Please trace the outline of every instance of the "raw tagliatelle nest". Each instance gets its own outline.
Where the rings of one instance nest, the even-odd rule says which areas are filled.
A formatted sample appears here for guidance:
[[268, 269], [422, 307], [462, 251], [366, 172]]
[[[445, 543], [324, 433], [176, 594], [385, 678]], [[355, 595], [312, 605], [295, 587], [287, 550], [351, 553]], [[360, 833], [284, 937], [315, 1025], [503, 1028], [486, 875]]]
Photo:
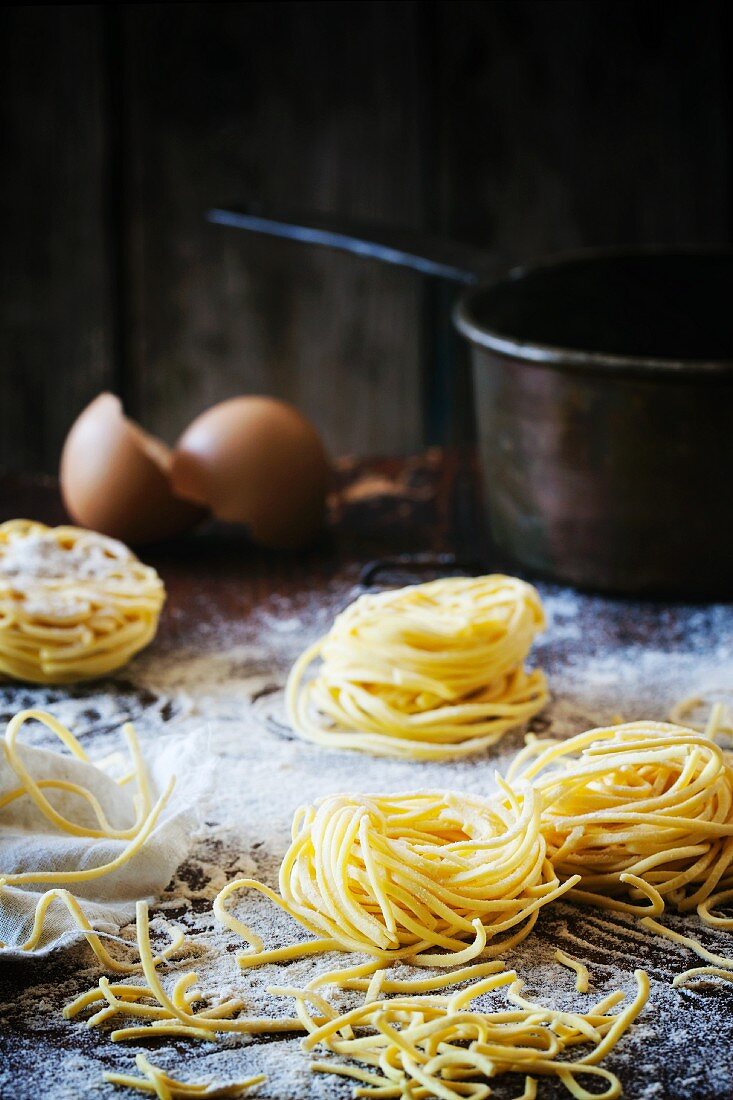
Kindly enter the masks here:
[[165, 595], [163, 584], [153, 568], [143, 565], [125, 545], [113, 539], [69, 525], [53, 528], [23, 519], [0, 524], [0, 675], [36, 683], [61, 684], [100, 677], [122, 666], [154, 638]]
[[[302, 736], [321, 745], [416, 759], [441, 760], [479, 752], [539, 712], [548, 700], [546, 680], [541, 670], [526, 671], [523, 666], [535, 635], [545, 627], [544, 612], [536, 589], [521, 580], [499, 574], [474, 578], [448, 578], [384, 593], [363, 595], [337, 617], [330, 631], [307, 650], [293, 666], [286, 692], [286, 705], [291, 726]], [[316, 659], [322, 662], [311, 679], [306, 679], [307, 670]]]
[[[717, 915], [714, 910], [733, 901], [733, 768], [728, 754], [709, 737], [695, 731], [667, 723], [639, 722], [595, 729], [562, 742], [543, 740], [532, 741], [515, 759], [509, 773], [510, 781], [522, 780], [532, 784], [542, 802], [542, 830], [547, 843], [548, 856], [560, 878], [580, 877], [569, 896], [601, 908], [638, 914], [646, 927], [690, 947], [706, 960], [726, 968], [733, 981], [733, 960], [712, 954], [694, 940], [663, 927], [654, 919], [663, 913], [667, 904], [681, 913], [696, 910], [701, 920], [712, 927], [733, 928], [733, 919]], [[694, 971], [676, 978], [678, 984]]]
[[481, 955], [496, 955], [528, 936], [541, 908], [571, 887], [573, 879], [561, 885], [546, 855], [546, 845], [540, 830], [540, 804], [531, 787], [518, 792], [503, 783], [504, 800], [492, 802], [463, 794], [434, 791], [395, 795], [333, 796], [299, 810], [294, 817], [291, 845], [280, 866], [280, 895], [253, 879], [239, 879], [228, 884], [215, 903], [216, 916], [250, 943], [251, 950], [239, 958], [244, 967], [283, 956], [283, 949], [268, 954], [257, 935], [225, 909], [225, 901], [234, 892], [245, 889], [259, 890], [322, 939], [289, 949], [289, 957], [317, 950], [357, 950], [383, 961], [407, 960], [416, 965], [447, 967], [465, 963]]

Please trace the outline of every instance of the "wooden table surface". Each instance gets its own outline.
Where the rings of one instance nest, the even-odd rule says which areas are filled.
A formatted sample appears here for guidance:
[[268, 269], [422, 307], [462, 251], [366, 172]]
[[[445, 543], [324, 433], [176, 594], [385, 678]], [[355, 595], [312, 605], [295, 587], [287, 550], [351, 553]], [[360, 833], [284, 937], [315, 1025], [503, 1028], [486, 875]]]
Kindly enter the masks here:
[[[370, 561], [385, 564], [377, 581], [407, 583], [429, 576], [428, 567], [447, 568], [452, 555], [469, 570], [498, 565], [484, 542], [473, 455], [435, 451], [411, 459], [341, 462], [338, 491], [332, 502], [329, 531], [318, 546], [302, 556], [265, 553], [248, 546], [241, 532], [215, 528], [143, 554], [163, 575], [169, 596], [151, 659], [199, 643], [209, 625], [252, 616], [266, 604], [272, 617], [282, 605], [290, 614], [305, 601], [337, 607], [349, 597]], [[535, 728], [577, 732], [598, 713], [610, 716], [615, 698], [627, 718], [640, 717], [657, 697], [668, 705], [675, 691], [686, 694], [685, 675], [726, 674], [730, 665], [733, 613], [729, 607], [645, 604], [580, 595], [546, 584], [540, 588], [551, 612], [551, 626], [539, 657], [556, 695], [549, 713], [536, 721]], [[538, 946], [569, 935], [586, 944], [588, 964], [631, 973], [640, 954], [654, 980], [657, 999], [621, 1052], [607, 1061], [622, 1077], [627, 1098], [711, 1100], [733, 1094], [721, 1086], [721, 1067], [730, 1079], [733, 1063], [729, 1042], [733, 986], [674, 992], [675, 1002], [667, 990], [670, 976], [695, 961], [664, 941], [647, 940], [622, 918], [612, 929], [580, 908], [560, 903], [534, 933]], [[71, 1097], [116, 1095], [108, 1086], [88, 1084], [89, 1066], [112, 1067], [121, 1052], [96, 1032], [81, 1032], [63, 1021], [58, 1011], [67, 999], [95, 982], [88, 958], [73, 952], [39, 963], [0, 964], [0, 1098]], [[136, 685], [134, 667], [104, 684], [52, 691], [11, 684], [0, 686], [0, 720], [35, 701], [49, 706], [68, 697], [79, 702], [81, 719], [90, 733], [100, 716], [82, 704], [101, 690], [141, 710], [158, 705]], [[49, 481], [0, 480], [0, 519], [23, 515], [53, 523], [64, 519], [54, 484]], [[468, 771], [446, 770], [445, 786], [492, 771], [497, 759], [490, 756]], [[518, 1091], [514, 1084], [498, 1083], [496, 1096], [509, 1098]], [[331, 1085], [329, 1095], [350, 1096], [348, 1084]], [[541, 1096], [563, 1096], [552, 1083], [543, 1083]], [[650, 686], [657, 669], [670, 672], [662, 684]], [[588, 661], [607, 673], [589, 679]], [[83, 1057], [86, 1076], [78, 1079], [73, 1068]], [[527, 947], [520, 958], [531, 967], [533, 948]], [[155, 716], [166, 722], [166, 705], [161, 702]], [[185, 1043], [177, 1045], [184, 1063], [189, 1056]], [[717, 1067], [707, 1062], [706, 1044]], [[520, 740], [506, 742], [514, 750]]]

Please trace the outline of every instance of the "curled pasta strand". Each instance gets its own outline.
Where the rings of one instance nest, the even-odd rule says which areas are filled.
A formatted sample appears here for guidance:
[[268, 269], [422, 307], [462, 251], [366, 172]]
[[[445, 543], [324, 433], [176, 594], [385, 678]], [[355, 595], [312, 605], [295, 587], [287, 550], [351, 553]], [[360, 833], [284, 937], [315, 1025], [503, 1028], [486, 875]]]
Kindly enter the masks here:
[[[175, 777], [171, 778], [166, 788], [154, 803], [146, 767], [133, 726], [127, 722], [124, 731], [134, 766], [130, 777], [125, 777], [120, 785], [134, 777], [137, 786], [135, 822], [127, 829], [116, 829], [111, 826], [97, 797], [82, 784], [52, 779], [34, 779], [20, 757], [16, 741], [25, 723], [31, 720], [38, 721], [51, 731], [76, 758], [86, 764], [89, 760], [82, 746], [70, 731], [51, 715], [41, 710], [24, 710], [8, 722], [3, 748], [7, 762], [22, 784], [5, 795], [0, 803], [0, 810], [23, 797], [28, 797], [43, 816], [57, 829], [73, 836], [127, 842], [116, 857], [102, 864], [82, 869], [48, 870], [42, 868], [21, 872], [0, 871], [0, 905], [13, 899], [13, 888], [39, 883], [54, 884], [40, 896], [35, 907], [31, 930], [19, 950], [30, 952], [39, 947], [50, 907], [57, 901], [63, 903], [77, 928], [82, 931], [100, 964], [114, 972], [132, 973], [140, 967], [115, 958], [106, 949], [98, 933], [93, 929], [79, 901], [66, 887], [99, 879], [118, 870], [137, 855], [147, 842], [173, 790]], [[57, 811], [44, 794], [44, 790], [57, 790], [75, 795], [87, 804], [95, 816], [98, 827], [79, 824]], [[184, 939], [181, 933], [159, 957], [162, 961], [179, 948]]]
[[[109, 953], [103, 943], [99, 933], [95, 931], [84, 913], [79, 902], [67, 889], [53, 889], [46, 892], [40, 897], [35, 910], [32, 929], [26, 941], [19, 945], [19, 950], [30, 952], [36, 949], [42, 937], [47, 912], [55, 901], [61, 901], [66, 907], [76, 925], [83, 933], [100, 964], [112, 972], [130, 974], [140, 970], [140, 963], [130, 963], [116, 958]], [[158, 963], [168, 959], [182, 948], [185, 937], [183, 931], [177, 930], [171, 939], [170, 944], [155, 958]], [[0, 901], [5, 883], [5, 879], [0, 879]]]
[[[78, 784], [49, 780], [36, 781], [25, 766], [17, 750], [17, 739], [24, 725], [30, 721], [37, 721], [50, 730], [75, 757], [84, 763], [90, 763], [88, 756], [75, 736], [49, 712], [27, 708], [11, 718], [6, 728], [4, 746], [5, 760], [22, 783], [20, 787], [6, 795], [0, 804], [0, 808], [26, 794], [44, 817], [59, 830], [75, 836], [110, 839], [131, 839], [139, 831], [142, 821], [150, 812], [151, 796], [145, 765], [141, 755], [136, 733], [131, 723], [126, 723], [123, 729], [132, 756], [139, 797], [137, 820], [127, 829], [115, 829], [109, 823], [96, 797], [87, 789]], [[43, 788], [61, 789], [79, 795], [89, 804], [96, 816], [98, 829], [73, 822], [56, 810], [42, 793]]]

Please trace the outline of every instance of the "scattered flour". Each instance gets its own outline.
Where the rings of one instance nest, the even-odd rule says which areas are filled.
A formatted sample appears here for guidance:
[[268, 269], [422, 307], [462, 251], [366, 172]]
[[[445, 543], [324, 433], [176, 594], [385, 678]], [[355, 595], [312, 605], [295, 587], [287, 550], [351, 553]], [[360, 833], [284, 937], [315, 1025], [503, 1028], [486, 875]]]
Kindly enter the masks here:
[[129, 551], [120, 543], [113, 540], [103, 540], [116, 552], [117, 558], [106, 553], [100, 536], [91, 543], [83, 541], [67, 547], [59, 544], [52, 532], [43, 532], [12, 540], [0, 552], [0, 575], [25, 580], [63, 579], [98, 580], [107, 577], [118, 565], [119, 555], [129, 558]]
[[[298, 740], [287, 727], [282, 711], [282, 688], [292, 660], [356, 594], [354, 571], [343, 571], [324, 593], [269, 598], [255, 615], [236, 623], [220, 617], [198, 625], [193, 611], [184, 644], [161, 641], [114, 680], [69, 691], [5, 686], [0, 690], [0, 717], [30, 702], [50, 708], [74, 728], [93, 757], [117, 750], [119, 724], [128, 716], [134, 718], [143, 741], [165, 732], [204, 730], [219, 769], [218, 787], [200, 808], [203, 825], [191, 839], [192, 853], [161, 900], [165, 918], [186, 925], [196, 956], [171, 966], [175, 975], [196, 965], [200, 987], [217, 997], [235, 993], [245, 999], [247, 1012], [274, 1016], [290, 1012], [290, 1002], [270, 997], [265, 988], [277, 980], [299, 985], [344, 957], [334, 956], [242, 972], [236, 964], [237, 938], [217, 926], [210, 901], [224, 882], [237, 875], [256, 875], [274, 886], [296, 806], [337, 791], [384, 791], [437, 786], [486, 793], [522, 741], [521, 733], [508, 735], [492, 753], [450, 764], [403, 762], [324, 750]], [[710, 1045], [710, 1033], [728, 1036], [733, 1000], [733, 985], [673, 990], [670, 977], [694, 962], [688, 950], [639, 930], [631, 918], [594, 913], [561, 902], [544, 910], [534, 934], [507, 957], [537, 999], [559, 1007], [584, 1006], [616, 987], [632, 992], [634, 968], [644, 965], [652, 979], [651, 1005], [606, 1064], [621, 1076], [628, 1100], [711, 1100], [731, 1095], [732, 1059], [725, 1044]], [[660, 607], [585, 596], [549, 584], [541, 589], [550, 622], [532, 657], [548, 672], [553, 701], [531, 728], [563, 737], [615, 718], [665, 717], [680, 697], [730, 692], [733, 687], [733, 607]], [[87, 1029], [83, 1021], [65, 1023], [58, 1013], [63, 1004], [99, 978], [82, 948], [77, 956], [54, 959], [38, 972], [31, 965], [0, 977], [0, 1095], [22, 1100], [44, 1093], [50, 1100], [92, 1096], [104, 1100], [120, 1094], [100, 1081], [103, 1068], [132, 1069], [135, 1049], [111, 1044], [105, 1031]], [[160, 1044], [152, 1061], [187, 1078], [229, 1080], [260, 1071], [269, 1076], [256, 1095], [276, 1100], [349, 1097], [349, 1082], [310, 1073], [296, 1037], [258, 1040], [231, 1036], [216, 1045]], [[285, 915], [254, 893], [241, 896], [235, 909], [272, 947], [308, 937]], [[575, 993], [573, 975], [552, 960], [557, 945], [589, 962], [592, 984], [588, 996]], [[694, 918], [670, 917], [670, 924], [721, 947], [727, 935], [699, 929]], [[517, 1078], [497, 1082], [496, 1097], [506, 1100], [521, 1091]], [[551, 1082], [541, 1082], [541, 1097], [565, 1095]], [[504, 1004], [499, 992], [485, 1003]], [[347, 1007], [348, 993], [334, 998]]]

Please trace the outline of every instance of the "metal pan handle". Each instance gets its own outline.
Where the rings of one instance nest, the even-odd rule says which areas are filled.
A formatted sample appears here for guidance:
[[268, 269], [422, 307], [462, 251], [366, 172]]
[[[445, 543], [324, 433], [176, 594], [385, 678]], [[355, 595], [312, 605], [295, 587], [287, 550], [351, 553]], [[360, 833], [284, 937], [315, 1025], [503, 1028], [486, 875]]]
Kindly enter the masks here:
[[343, 251], [403, 267], [466, 285], [470, 285], [497, 276], [497, 261], [490, 253], [470, 245], [431, 236], [418, 231], [352, 223], [331, 215], [303, 215], [282, 212], [278, 213], [253, 205], [246, 205], [236, 208], [215, 208], [207, 212], [207, 220], [217, 224]]

